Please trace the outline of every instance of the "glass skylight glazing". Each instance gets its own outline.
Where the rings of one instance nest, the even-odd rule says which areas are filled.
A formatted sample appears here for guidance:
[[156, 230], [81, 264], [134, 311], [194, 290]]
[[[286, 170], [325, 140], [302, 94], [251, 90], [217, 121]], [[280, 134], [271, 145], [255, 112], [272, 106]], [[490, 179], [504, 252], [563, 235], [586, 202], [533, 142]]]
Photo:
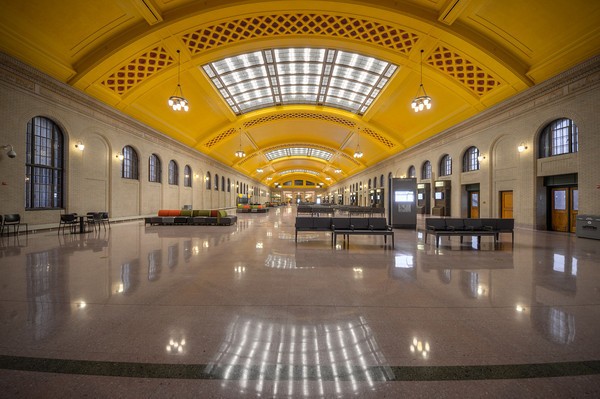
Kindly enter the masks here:
[[204, 71], [236, 115], [266, 107], [289, 104], [302, 104], [325, 105], [343, 109], [362, 115], [374, 101], [398, 67], [393, 64], [363, 55], [332, 49], [298, 48], [262, 50], [230, 57], [201, 66]]
[[294, 156], [316, 157], [327, 161], [331, 160], [333, 154], [327, 151], [304, 147], [288, 147], [290, 148], [279, 149], [271, 151], [265, 154], [266, 158], [270, 161], [280, 158]]
[[293, 170], [288, 170], [282, 171], [277, 174], [282, 175], [284, 175], [296, 173], [301, 173], [310, 174], [315, 176], [319, 176], [321, 174], [320, 173], [315, 171], [303, 169], [291, 169]]

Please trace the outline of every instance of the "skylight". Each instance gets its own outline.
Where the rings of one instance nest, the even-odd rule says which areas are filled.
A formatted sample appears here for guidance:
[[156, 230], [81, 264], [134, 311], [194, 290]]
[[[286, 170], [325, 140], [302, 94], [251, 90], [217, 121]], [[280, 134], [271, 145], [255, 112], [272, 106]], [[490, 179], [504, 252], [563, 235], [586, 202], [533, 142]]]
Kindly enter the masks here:
[[332, 49], [300, 48], [283, 48], [262, 50], [230, 57], [204, 65], [203, 69], [230, 108], [238, 115], [257, 109], [286, 104], [302, 104], [325, 105], [343, 109], [362, 115], [374, 101], [397, 69], [396, 65], [368, 56]]
[[302, 173], [314, 175], [319, 177], [320, 173], [315, 171], [304, 169], [290, 169], [292, 170], [287, 170], [279, 172], [278, 174], [281, 175], [285, 175], [295, 173]]
[[310, 148], [304, 147], [290, 147], [281, 149], [273, 150], [265, 154], [266, 158], [270, 161], [280, 158], [292, 156], [297, 156], [314, 157], [322, 159], [327, 161], [331, 160], [333, 154], [329, 152], [317, 149]]

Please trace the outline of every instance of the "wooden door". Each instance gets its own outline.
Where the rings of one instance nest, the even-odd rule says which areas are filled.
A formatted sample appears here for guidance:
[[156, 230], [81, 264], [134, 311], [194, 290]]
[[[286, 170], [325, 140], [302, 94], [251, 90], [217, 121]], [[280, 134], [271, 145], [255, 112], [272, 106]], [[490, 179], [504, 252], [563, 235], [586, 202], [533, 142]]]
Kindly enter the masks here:
[[513, 218], [513, 191], [502, 191], [501, 194], [500, 208], [500, 212], [501, 218]]
[[570, 195], [570, 232], [575, 233], [576, 231], [576, 217], [578, 213], [578, 187], [574, 187], [569, 189]]
[[551, 193], [551, 230], [565, 232], [569, 231], [569, 188], [552, 188]]
[[472, 218], [479, 218], [479, 199], [480, 193], [477, 191], [470, 191], [469, 194], [469, 217]]

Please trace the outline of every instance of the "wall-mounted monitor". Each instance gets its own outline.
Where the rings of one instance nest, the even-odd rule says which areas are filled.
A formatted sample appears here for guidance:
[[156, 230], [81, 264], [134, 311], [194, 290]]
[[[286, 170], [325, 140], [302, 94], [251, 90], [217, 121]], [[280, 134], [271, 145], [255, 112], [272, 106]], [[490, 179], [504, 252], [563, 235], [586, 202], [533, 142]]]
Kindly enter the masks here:
[[435, 192], [434, 196], [436, 200], [443, 200], [444, 198], [444, 193], [442, 192]]
[[414, 201], [414, 191], [395, 191], [394, 196], [394, 201], [396, 202], [409, 203], [413, 203]]
[[423, 193], [418, 193], [417, 197], [419, 201], [420, 200], [423, 200], [424, 198], [424, 197]]

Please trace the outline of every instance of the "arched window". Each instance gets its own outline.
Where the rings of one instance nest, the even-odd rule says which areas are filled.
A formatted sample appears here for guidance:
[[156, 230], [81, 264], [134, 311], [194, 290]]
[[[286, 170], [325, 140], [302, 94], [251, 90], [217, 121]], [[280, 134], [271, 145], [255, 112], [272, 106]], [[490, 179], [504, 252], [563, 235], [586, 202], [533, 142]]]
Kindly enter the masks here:
[[179, 174], [178, 170], [178, 166], [176, 162], [172, 159], [169, 163], [169, 175], [168, 180], [170, 185], [177, 185], [179, 184], [178, 179]]
[[35, 117], [27, 123], [26, 175], [26, 184], [25, 205], [26, 209], [55, 208], [63, 208], [64, 157], [64, 144], [62, 131], [52, 120], [42, 117]]
[[371, 189], [371, 179], [368, 179], [368, 189]]
[[431, 179], [431, 165], [430, 161], [425, 161], [422, 166], [421, 178], [424, 179]]
[[121, 176], [122, 178], [138, 180], [139, 178], [139, 158], [137, 152], [130, 146], [125, 146], [122, 150], [123, 159], [122, 161]]
[[150, 182], [155, 182], [160, 183], [161, 181], [162, 169], [160, 160], [156, 154], [152, 154], [149, 158], [149, 173], [148, 178]]
[[384, 187], [384, 176], [382, 173], [380, 176], [380, 182], [379, 187], [382, 188]]
[[239, 186], [239, 181], [236, 181], [236, 194], [239, 194], [240, 193]]
[[188, 165], [187, 164], [184, 168], [184, 187], [192, 187], [192, 171], [190, 166]]
[[227, 180], [227, 191], [228, 193], [231, 192], [231, 183], [229, 177]]
[[221, 191], [225, 191], [225, 178], [223, 175], [221, 178]]
[[211, 189], [211, 175], [209, 171], [208, 173], [207, 171], [205, 180], [206, 185], [206, 189], [209, 190]]
[[578, 128], [571, 119], [562, 118], [554, 121], [545, 127], [540, 136], [539, 143], [539, 157], [541, 158], [564, 154], [578, 152]]
[[416, 178], [416, 169], [412, 164], [408, 169], [407, 177], [408, 176], [410, 178]]
[[475, 171], [480, 169], [479, 156], [479, 151], [477, 147], [472, 146], [467, 149], [464, 154], [463, 159], [463, 172]]
[[442, 158], [440, 162], [439, 169], [439, 175], [442, 176], [450, 176], [452, 173], [452, 159], [449, 154], [445, 154]]
[[215, 184], [214, 182], [215, 191], [218, 191], [219, 189], [219, 175], [217, 174], [215, 174]]

